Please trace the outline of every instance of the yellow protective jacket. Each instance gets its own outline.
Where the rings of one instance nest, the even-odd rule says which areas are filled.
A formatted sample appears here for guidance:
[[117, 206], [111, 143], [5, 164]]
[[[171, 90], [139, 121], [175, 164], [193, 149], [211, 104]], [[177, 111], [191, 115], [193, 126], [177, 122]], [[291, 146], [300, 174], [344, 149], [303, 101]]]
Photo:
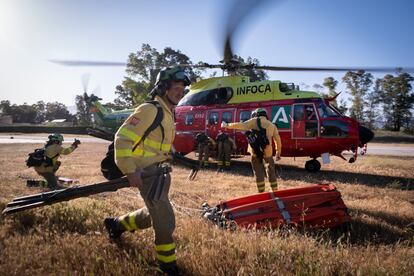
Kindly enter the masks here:
[[[138, 169], [142, 169], [152, 164], [164, 161], [168, 158], [170, 153], [175, 134], [175, 129], [173, 115], [171, 110], [167, 106], [161, 98], [157, 96], [155, 99], [159, 102], [163, 110], [163, 119], [161, 123], [164, 129], [164, 139], [162, 142], [162, 132], [159, 126], [155, 129], [141, 142], [142, 136], [154, 121], [157, 113], [157, 107], [150, 103], [144, 103], [137, 107], [134, 111], [118, 130], [115, 136], [115, 161], [119, 169], [125, 174], [129, 174], [134, 172]], [[140, 144], [133, 150], [133, 149], [140, 141]]]
[[45, 156], [51, 159], [52, 161], [52, 166], [43, 163], [41, 166], [38, 166], [34, 167], [36, 171], [41, 173], [48, 172], [53, 172], [57, 170], [59, 166], [58, 162], [58, 158], [62, 155], [67, 155], [71, 153], [77, 148], [73, 146], [73, 145], [67, 148], [65, 148], [60, 145], [56, 144], [48, 145], [45, 149]]
[[[271, 145], [266, 146], [264, 153], [264, 158], [272, 157], [273, 153], [272, 145], [271, 141], [273, 140], [276, 146], [276, 150], [280, 155], [282, 149], [281, 140], [276, 126], [264, 116], [259, 117], [261, 124], [262, 128], [266, 129], [266, 135]], [[229, 123], [227, 127], [228, 129], [244, 130], [246, 131], [252, 129], [259, 130], [257, 123], [257, 118], [255, 117], [243, 122], [233, 123]], [[254, 154], [252, 149], [249, 144], [248, 150], [252, 155]]]

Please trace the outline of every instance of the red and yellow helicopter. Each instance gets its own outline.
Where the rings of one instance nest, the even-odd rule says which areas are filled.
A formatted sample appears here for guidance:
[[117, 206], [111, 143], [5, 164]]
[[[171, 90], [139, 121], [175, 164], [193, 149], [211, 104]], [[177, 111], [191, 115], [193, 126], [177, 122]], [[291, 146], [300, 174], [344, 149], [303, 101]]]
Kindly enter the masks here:
[[[220, 131], [228, 133], [236, 142], [237, 154], [247, 154], [247, 140], [242, 132], [233, 130], [225, 130], [220, 127], [222, 122], [231, 122], [244, 121], [249, 119], [253, 110], [259, 107], [266, 110], [270, 120], [278, 127], [282, 142], [282, 157], [311, 157], [304, 167], [309, 171], [317, 171], [322, 167], [317, 158], [322, 157], [326, 162], [331, 154], [346, 160], [342, 153], [346, 151], [352, 151], [352, 157], [347, 160], [351, 163], [356, 162], [359, 147], [364, 149], [366, 145], [374, 136], [373, 132], [355, 120], [342, 114], [330, 103], [335, 98], [323, 98], [320, 94], [310, 91], [302, 91], [292, 83], [286, 83], [278, 80], [251, 82], [247, 76], [239, 76], [234, 73], [240, 69], [254, 69], [280, 71], [324, 71], [328, 72], [349, 71], [392, 72], [396, 68], [353, 68], [261, 66], [253, 63], [241, 64], [234, 57], [231, 43], [233, 34], [242, 19], [246, 18], [244, 13], [237, 18], [229, 19], [224, 44], [224, 58], [220, 64], [179, 64], [184, 67], [220, 69], [227, 72], [226, 76], [209, 78], [195, 82], [189, 87], [189, 91], [179, 103], [175, 111], [176, 125], [176, 137], [174, 143], [174, 147], [177, 152], [185, 155], [195, 150], [195, 136], [202, 131], [214, 139]], [[89, 100], [96, 109], [97, 123], [113, 133], [133, 110], [127, 110], [111, 113], [105, 110], [96, 97], [91, 96]], [[125, 63], [111, 62], [71, 61], [54, 60], [58, 63], [73, 66], [127, 65]]]

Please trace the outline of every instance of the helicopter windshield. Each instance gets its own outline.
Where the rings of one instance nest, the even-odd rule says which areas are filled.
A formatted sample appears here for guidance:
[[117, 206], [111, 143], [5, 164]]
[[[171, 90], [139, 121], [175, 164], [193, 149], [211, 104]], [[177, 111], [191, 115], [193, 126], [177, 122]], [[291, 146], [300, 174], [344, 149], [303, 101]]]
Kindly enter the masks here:
[[222, 104], [226, 104], [232, 97], [233, 93], [233, 89], [229, 87], [224, 87], [208, 90], [207, 90], [192, 94], [187, 94], [178, 104], [178, 106], [192, 106], [207, 105]]
[[326, 118], [341, 117], [340, 113], [337, 112], [332, 106], [328, 105], [327, 105], [323, 102], [321, 102], [318, 107], [318, 111], [320, 116], [320, 118]]

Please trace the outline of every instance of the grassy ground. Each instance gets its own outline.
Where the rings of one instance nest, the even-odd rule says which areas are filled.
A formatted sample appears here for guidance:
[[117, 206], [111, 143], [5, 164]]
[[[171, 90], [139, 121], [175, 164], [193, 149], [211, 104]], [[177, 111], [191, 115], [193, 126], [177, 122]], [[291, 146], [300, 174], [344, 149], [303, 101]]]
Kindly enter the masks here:
[[[414, 190], [414, 157], [363, 156], [352, 165], [334, 157], [331, 164], [323, 167], [321, 172], [313, 174], [307, 173], [303, 168], [306, 158], [284, 158], [278, 166], [279, 186], [283, 189], [315, 183], [332, 183], [340, 190], [354, 220], [347, 230], [311, 232], [288, 229], [269, 231], [223, 231], [204, 221], [196, 211], [205, 200], [212, 205], [222, 200], [252, 193], [256, 191], [248, 161], [244, 159], [235, 161], [233, 173], [217, 173], [213, 170], [200, 171], [194, 182], [185, 181], [190, 170], [174, 166], [173, 181], [170, 196], [176, 207], [177, 227], [175, 233], [179, 265], [185, 275], [405, 275], [411, 275], [414, 270]], [[106, 193], [29, 211], [0, 218], [0, 275], [84, 275], [154, 275], [155, 257], [153, 247], [153, 233], [151, 229], [136, 233], [127, 233], [119, 243], [110, 242], [107, 238], [101, 221], [108, 215], [117, 216], [143, 206], [143, 202], [134, 189], [123, 189], [113, 193]], [[35, 178], [35, 173], [23, 165], [27, 155], [35, 146], [28, 145], [0, 145], [0, 210], [14, 197], [39, 192], [42, 188], [26, 188], [24, 178]], [[105, 144], [92, 144], [84, 143], [73, 154], [63, 157], [60, 175], [79, 179], [80, 183], [91, 183], [104, 180], [99, 171], [99, 164], [105, 152]]]

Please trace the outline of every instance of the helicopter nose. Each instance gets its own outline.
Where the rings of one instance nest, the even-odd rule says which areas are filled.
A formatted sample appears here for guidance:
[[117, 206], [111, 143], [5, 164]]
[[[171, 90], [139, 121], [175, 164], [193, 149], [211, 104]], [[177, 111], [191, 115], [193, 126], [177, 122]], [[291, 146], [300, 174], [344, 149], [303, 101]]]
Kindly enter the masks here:
[[366, 144], [374, 138], [374, 133], [370, 129], [363, 126], [359, 126], [359, 138], [362, 145]]

